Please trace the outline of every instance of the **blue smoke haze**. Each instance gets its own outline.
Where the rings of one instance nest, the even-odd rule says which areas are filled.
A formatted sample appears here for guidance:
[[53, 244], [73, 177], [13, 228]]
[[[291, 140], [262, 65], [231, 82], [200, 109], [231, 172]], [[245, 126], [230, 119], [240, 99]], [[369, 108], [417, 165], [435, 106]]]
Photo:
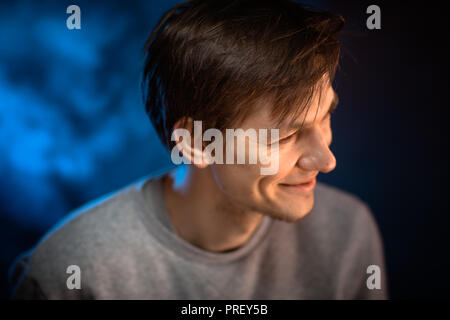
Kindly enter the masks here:
[[13, 1], [0, 3], [0, 182], [1, 222], [0, 286], [4, 287], [6, 269], [16, 255], [26, 248], [67, 213], [84, 203], [121, 187], [154, 170], [171, 166], [167, 152], [163, 148], [148, 120], [143, 106], [139, 84], [141, 73], [143, 44], [160, 15], [177, 1], [135, 1], [131, 7], [124, 1], [76, 1], [81, 10], [81, 30], [69, 30], [66, 26], [66, 8], [72, 3], [65, 1]]

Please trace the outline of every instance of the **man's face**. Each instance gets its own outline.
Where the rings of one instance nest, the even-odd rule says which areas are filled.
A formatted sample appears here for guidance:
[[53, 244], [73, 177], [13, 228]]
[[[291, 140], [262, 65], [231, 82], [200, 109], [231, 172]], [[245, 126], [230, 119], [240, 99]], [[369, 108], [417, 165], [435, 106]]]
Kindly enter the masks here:
[[[308, 112], [303, 112], [298, 118], [283, 124], [279, 125], [279, 167], [277, 173], [270, 175], [261, 175], [260, 169], [261, 164], [215, 164], [210, 167], [219, 188], [229, 202], [245, 210], [253, 210], [277, 219], [288, 221], [295, 221], [305, 216], [313, 208], [314, 198], [315, 177], [320, 172], [326, 173], [331, 171], [335, 168], [336, 160], [329, 148], [332, 140], [332, 133], [330, 123], [330, 106], [332, 110], [337, 103], [337, 96], [331, 85], [327, 84], [314, 94]], [[271, 108], [270, 104], [263, 101], [256, 108], [257, 112], [247, 118], [240, 127], [245, 130], [251, 128], [258, 130], [275, 128], [270, 114]], [[303, 129], [299, 129], [303, 121]]]

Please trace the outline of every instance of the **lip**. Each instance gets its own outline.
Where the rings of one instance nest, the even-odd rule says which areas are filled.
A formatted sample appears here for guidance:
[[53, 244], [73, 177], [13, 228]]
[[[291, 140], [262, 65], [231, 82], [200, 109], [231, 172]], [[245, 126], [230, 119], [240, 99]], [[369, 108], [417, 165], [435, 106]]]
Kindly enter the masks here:
[[316, 177], [313, 177], [315, 178], [309, 180], [306, 182], [295, 184], [280, 184], [280, 186], [284, 189], [288, 191], [295, 192], [302, 192], [304, 193], [309, 192], [313, 190], [316, 184]]

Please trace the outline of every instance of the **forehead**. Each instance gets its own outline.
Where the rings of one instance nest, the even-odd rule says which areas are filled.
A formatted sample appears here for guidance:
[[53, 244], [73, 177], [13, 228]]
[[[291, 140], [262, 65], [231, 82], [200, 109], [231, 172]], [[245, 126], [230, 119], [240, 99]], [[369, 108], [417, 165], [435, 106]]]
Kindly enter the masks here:
[[311, 101], [299, 115], [295, 118], [291, 117], [284, 120], [278, 125], [271, 115], [271, 112], [273, 107], [269, 99], [262, 99], [257, 102], [254, 113], [247, 118], [242, 124], [242, 129], [255, 128], [268, 128], [266, 129], [276, 128], [282, 130], [288, 130], [290, 126], [298, 126], [303, 123], [304, 126], [308, 126], [320, 120], [328, 113], [329, 107], [333, 101], [336, 94], [331, 85], [328, 83], [325, 85], [318, 88], [321, 88], [313, 94]]

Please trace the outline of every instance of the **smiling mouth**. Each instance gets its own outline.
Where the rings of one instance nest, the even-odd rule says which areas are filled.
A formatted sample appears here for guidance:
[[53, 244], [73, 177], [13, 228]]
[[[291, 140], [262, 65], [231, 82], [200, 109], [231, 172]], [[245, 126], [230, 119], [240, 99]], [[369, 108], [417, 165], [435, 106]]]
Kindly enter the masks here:
[[280, 186], [287, 191], [294, 192], [299, 192], [304, 193], [309, 192], [313, 190], [316, 184], [316, 178], [314, 178], [309, 181], [304, 183], [294, 184], [285, 184], [281, 183]]

